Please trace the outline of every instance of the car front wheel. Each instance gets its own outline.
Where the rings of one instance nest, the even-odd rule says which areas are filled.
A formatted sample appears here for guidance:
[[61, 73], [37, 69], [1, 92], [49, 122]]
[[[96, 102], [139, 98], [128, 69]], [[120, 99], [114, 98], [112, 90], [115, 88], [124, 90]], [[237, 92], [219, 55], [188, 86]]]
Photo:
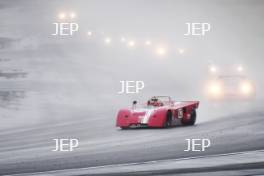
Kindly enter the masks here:
[[197, 110], [193, 109], [190, 115], [190, 117], [189, 121], [183, 120], [182, 119], [182, 124], [185, 125], [194, 125], [196, 121], [196, 111]]

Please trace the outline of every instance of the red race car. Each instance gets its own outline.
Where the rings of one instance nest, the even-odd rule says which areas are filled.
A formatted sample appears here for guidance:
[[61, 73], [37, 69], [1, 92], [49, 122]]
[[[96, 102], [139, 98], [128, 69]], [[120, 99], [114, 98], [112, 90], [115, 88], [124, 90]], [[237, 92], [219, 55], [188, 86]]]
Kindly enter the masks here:
[[119, 110], [117, 117], [116, 126], [122, 129], [126, 129], [132, 127], [161, 127], [165, 128], [177, 125], [194, 125], [196, 120], [196, 110], [199, 105], [199, 101], [182, 101], [178, 102], [176, 101], [172, 101], [169, 96], [154, 96], [148, 100], [144, 105], [138, 106], [136, 101], [133, 102], [132, 108], [128, 108]]

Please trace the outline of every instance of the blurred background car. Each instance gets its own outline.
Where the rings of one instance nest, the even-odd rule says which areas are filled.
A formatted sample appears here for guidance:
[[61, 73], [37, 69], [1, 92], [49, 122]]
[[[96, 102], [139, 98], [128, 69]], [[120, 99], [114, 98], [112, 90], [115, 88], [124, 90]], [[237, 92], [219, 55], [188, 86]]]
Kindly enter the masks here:
[[230, 69], [228, 66], [221, 69], [218, 67], [214, 65], [210, 65], [209, 68], [210, 76], [206, 89], [207, 98], [210, 100], [251, 100], [255, 98], [256, 94], [256, 90], [254, 82], [247, 76], [242, 65], [238, 65], [237, 67], [233, 68]]
[[229, 100], [233, 99], [240, 100], [251, 100], [255, 98], [256, 93], [254, 84], [250, 79], [245, 76], [237, 75], [220, 75], [210, 81], [207, 87], [207, 93], [209, 100], [224, 100], [229, 99]]

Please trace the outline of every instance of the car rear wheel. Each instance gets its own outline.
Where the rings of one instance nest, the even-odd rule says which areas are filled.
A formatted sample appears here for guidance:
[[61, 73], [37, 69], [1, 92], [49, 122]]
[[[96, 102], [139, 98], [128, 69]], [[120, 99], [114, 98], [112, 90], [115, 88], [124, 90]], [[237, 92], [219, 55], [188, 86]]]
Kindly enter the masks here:
[[166, 121], [164, 123], [163, 127], [166, 128], [173, 126], [172, 125], [172, 112], [170, 111], [168, 111], [166, 115]]

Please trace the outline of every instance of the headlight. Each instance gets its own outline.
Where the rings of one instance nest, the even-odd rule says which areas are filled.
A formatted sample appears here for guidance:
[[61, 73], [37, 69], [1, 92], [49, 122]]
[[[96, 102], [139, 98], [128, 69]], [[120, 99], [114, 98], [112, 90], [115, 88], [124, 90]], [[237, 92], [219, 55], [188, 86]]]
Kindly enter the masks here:
[[219, 97], [222, 93], [222, 88], [220, 84], [218, 83], [211, 83], [210, 85], [209, 83], [208, 92], [210, 96]]
[[121, 42], [125, 42], [126, 40], [126, 38], [125, 37], [121, 37]]
[[210, 66], [209, 71], [212, 73], [216, 73], [217, 71], [216, 67], [214, 66]]
[[209, 93], [217, 95], [221, 93], [221, 88], [220, 84], [214, 83], [215, 84], [211, 84], [209, 88]]
[[73, 11], [71, 14], [70, 12], [70, 18], [72, 19], [76, 17], [76, 15]]
[[128, 43], [129, 48], [130, 47], [134, 47], [135, 46], [135, 42], [132, 40], [131, 39]]
[[111, 39], [112, 38], [109, 37], [105, 38], [104, 42], [107, 44], [110, 44], [111, 43]]
[[181, 48], [178, 49], [179, 54], [181, 54], [181, 55], [185, 53], [185, 49]]
[[93, 32], [92, 34], [92, 31], [88, 31], [87, 34], [88, 36], [92, 36]]
[[159, 47], [156, 49], [156, 53], [159, 55], [165, 55], [166, 53], [166, 49], [163, 47]]
[[253, 90], [253, 86], [249, 83], [247, 82], [245, 82], [240, 85], [240, 89], [241, 93], [246, 94], [246, 95], [251, 94]]
[[242, 72], [244, 70], [242, 66], [240, 64], [237, 68], [238, 73], [239, 72]]
[[66, 14], [64, 13], [60, 13], [58, 16], [59, 19], [65, 19], [66, 18]]
[[145, 41], [145, 45], [148, 45], [146, 46], [151, 45], [151, 41], [147, 40]]

